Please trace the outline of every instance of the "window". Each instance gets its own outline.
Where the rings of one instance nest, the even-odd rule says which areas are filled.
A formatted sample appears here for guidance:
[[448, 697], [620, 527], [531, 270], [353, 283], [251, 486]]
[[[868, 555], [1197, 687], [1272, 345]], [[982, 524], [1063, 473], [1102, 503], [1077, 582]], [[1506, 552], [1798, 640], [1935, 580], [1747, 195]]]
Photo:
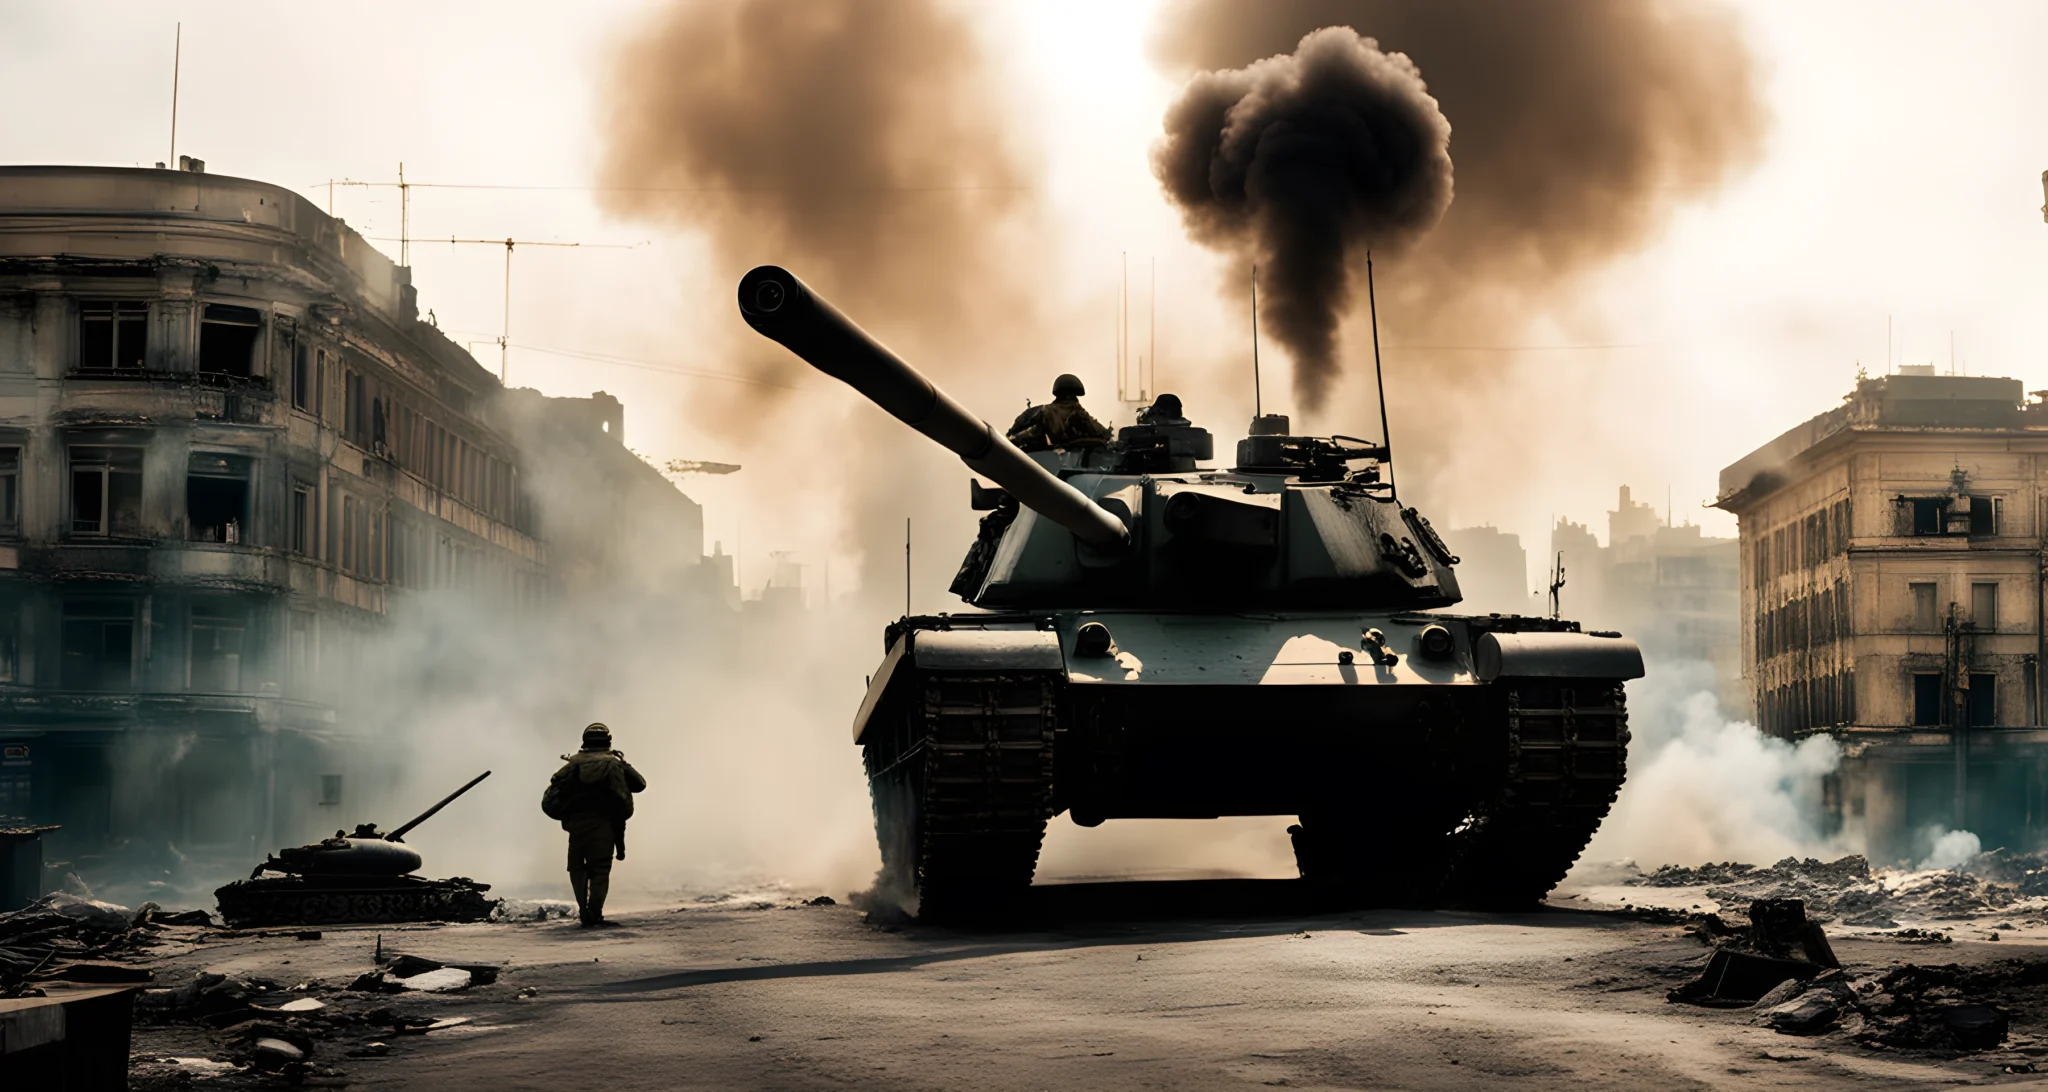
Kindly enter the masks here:
[[1976, 629], [1981, 632], [1994, 632], [1997, 628], [1998, 585], [1994, 583], [1972, 583], [1971, 588], [1971, 621]]
[[381, 398], [371, 400], [371, 443], [373, 451], [381, 455], [387, 451], [387, 426], [385, 406]]
[[1965, 695], [1966, 725], [1970, 727], [1988, 727], [1996, 725], [1996, 702], [1997, 676], [1992, 673], [1969, 673], [1969, 688]]
[[1913, 517], [1912, 534], [1917, 535], [1939, 535], [1945, 532], [1944, 520], [1948, 502], [1946, 498], [1916, 498], [1911, 501]]
[[292, 684], [300, 688], [310, 688], [314, 682], [317, 660], [315, 652], [316, 617], [311, 611], [294, 610], [289, 612], [288, 653]]
[[236, 604], [226, 601], [199, 600], [193, 604], [190, 632], [189, 686], [192, 691], [215, 693], [233, 693], [242, 690], [241, 666], [247, 614]]
[[142, 449], [129, 447], [80, 446], [70, 448], [71, 532], [75, 535], [103, 536], [139, 534], [141, 527]]
[[14, 533], [19, 531], [21, 460], [21, 449], [17, 447], [0, 447], [0, 533]]
[[1936, 610], [1936, 586], [1933, 582], [1909, 583], [1912, 614], [1912, 630], [1919, 632], [1933, 632], [1937, 629]]
[[114, 691], [130, 689], [133, 683], [135, 622], [135, 605], [132, 601], [83, 599], [63, 601], [60, 639], [61, 683], [64, 689]]
[[350, 440], [360, 445], [367, 445], [368, 421], [368, 410], [365, 397], [366, 388], [363, 376], [352, 370], [347, 370], [344, 379], [344, 431]]
[[10, 603], [0, 607], [0, 682], [11, 683], [20, 681], [19, 662], [20, 607], [18, 603]]
[[205, 304], [201, 323], [198, 371], [238, 378], [247, 378], [252, 375], [255, 351], [261, 328], [261, 314], [252, 308], [222, 304]]
[[292, 491], [290, 519], [290, 545], [293, 552], [307, 556], [312, 555], [313, 531], [313, 489], [310, 485], [294, 484]]
[[304, 345], [299, 345], [293, 359], [292, 404], [294, 408], [311, 412], [315, 411], [319, 378], [324, 373], [325, 349], [308, 350]]
[[189, 457], [187, 486], [188, 536], [192, 542], [243, 543], [247, 526], [250, 485], [249, 461], [243, 457], [194, 451]]
[[294, 406], [300, 406], [298, 399], [300, 372], [303, 363], [304, 349], [299, 343], [297, 323], [292, 319], [280, 316], [273, 319], [275, 346], [271, 371], [275, 375], [281, 372], [289, 383]]
[[339, 550], [339, 567], [344, 571], [353, 571], [356, 563], [355, 536], [359, 518], [359, 505], [353, 496], [343, 495], [341, 507], [342, 511]]
[[1969, 534], [1975, 536], [1993, 536], [1998, 535], [2002, 502], [2000, 498], [1980, 496], [1971, 496], [1969, 510], [1970, 519]]
[[321, 787], [320, 804], [324, 806], [341, 805], [344, 780], [342, 774], [321, 774], [320, 779]]
[[1913, 677], [1914, 688], [1913, 699], [1913, 726], [1938, 726], [1943, 723], [1942, 712], [1942, 675], [1938, 673], [1915, 673]]
[[78, 367], [82, 370], [141, 370], [146, 356], [148, 305], [140, 302], [99, 301], [81, 303], [80, 310]]

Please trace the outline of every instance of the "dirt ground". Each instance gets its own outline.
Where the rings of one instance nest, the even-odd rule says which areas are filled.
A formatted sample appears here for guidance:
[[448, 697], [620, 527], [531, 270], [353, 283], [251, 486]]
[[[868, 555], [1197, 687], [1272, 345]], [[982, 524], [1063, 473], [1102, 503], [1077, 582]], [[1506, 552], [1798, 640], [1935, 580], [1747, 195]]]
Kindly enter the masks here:
[[[277, 984], [259, 1005], [313, 996], [330, 1007], [301, 1025], [314, 1040], [312, 1085], [376, 1089], [780, 1089], [1487, 1088], [1910, 1088], [1979, 1083], [2048, 1088], [2048, 1080], [2008, 1071], [2048, 1065], [2048, 1040], [2018, 1021], [2004, 1050], [1963, 1056], [1869, 1050], [1840, 1035], [1805, 1040], [1751, 1025], [1752, 1012], [1669, 1004], [1664, 991], [1694, 975], [1707, 950], [1683, 929], [1559, 896], [1549, 910], [1523, 915], [1383, 911], [1335, 915], [1309, 914], [1287, 881], [1057, 884], [1036, 888], [1025, 926], [975, 931], [869, 925], [855, 908], [740, 898], [624, 913], [618, 928], [586, 932], [569, 921], [323, 929], [318, 940], [189, 931], [156, 951], [157, 984], [170, 987], [203, 971]], [[241, 1087], [258, 1079], [189, 1061], [233, 1058], [232, 1030], [141, 1020], [134, 1041], [136, 1087]], [[345, 988], [374, 963], [380, 941], [384, 952], [502, 965], [497, 981], [452, 994], [362, 993]], [[2043, 941], [2022, 936], [1927, 946], [1851, 934], [1834, 940], [1850, 969], [2047, 956]], [[379, 1008], [418, 1018], [468, 1018], [422, 1034], [394, 1035], [346, 1017]]]

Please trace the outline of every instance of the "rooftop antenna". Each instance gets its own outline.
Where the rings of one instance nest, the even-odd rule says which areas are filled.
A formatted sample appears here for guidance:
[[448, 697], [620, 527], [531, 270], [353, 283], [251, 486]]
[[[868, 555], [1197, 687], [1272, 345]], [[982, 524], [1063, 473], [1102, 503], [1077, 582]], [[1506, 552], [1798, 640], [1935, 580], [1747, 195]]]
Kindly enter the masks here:
[[179, 23], [170, 42], [170, 158], [163, 162], [175, 171], [178, 166], [178, 71], [184, 62], [184, 23]]
[[405, 181], [402, 160], [398, 165], [398, 186], [401, 198], [401, 229], [399, 266], [409, 267], [409, 187]]
[[1560, 616], [1560, 591], [1566, 583], [1563, 552], [1559, 551], [1556, 555], [1549, 585], [1550, 616], [1553, 620]]
[[1893, 367], [1894, 352], [1893, 347], [1893, 323], [1892, 316], [1888, 312], [1887, 317], [1887, 360], [1885, 374], [1891, 374]]
[[[497, 340], [501, 350], [501, 360], [499, 378], [502, 385], [506, 380], [508, 371], [510, 298], [513, 250], [518, 246], [543, 246], [588, 249], [633, 249], [646, 244], [588, 244], [573, 242], [518, 240], [509, 237], [502, 239], [462, 239], [451, 236], [445, 241], [451, 245], [481, 245], [502, 246], [505, 251], [503, 308], [501, 334]], [[340, 185], [391, 185], [387, 183], [362, 183], [343, 180]], [[381, 242], [400, 241], [402, 249], [407, 245], [402, 236], [400, 240], [376, 239]]]
[[1399, 509], [1398, 492], [1392, 467], [1391, 442], [1381, 360], [1380, 342], [1377, 325], [1376, 302], [1371, 251], [1368, 247], [1366, 258], [1368, 281], [1369, 313], [1372, 329], [1376, 384], [1382, 421], [1382, 445], [1385, 450], [1383, 458], [1390, 494]]
[[[1148, 279], [1148, 352], [1145, 363], [1141, 368], [1140, 397], [1145, 401], [1156, 393], [1156, 257], [1149, 258]], [[1144, 381], [1143, 368], [1146, 364], [1150, 367], [1150, 383]]]
[[1258, 353], [1258, 321], [1257, 276], [1258, 268], [1255, 262], [1252, 267], [1252, 339], [1255, 404], [1254, 420], [1262, 416], [1261, 386]]
[[911, 577], [912, 557], [912, 522], [910, 517], [906, 517], [905, 526], [905, 606], [904, 617], [909, 617], [911, 613], [911, 599], [912, 581]]

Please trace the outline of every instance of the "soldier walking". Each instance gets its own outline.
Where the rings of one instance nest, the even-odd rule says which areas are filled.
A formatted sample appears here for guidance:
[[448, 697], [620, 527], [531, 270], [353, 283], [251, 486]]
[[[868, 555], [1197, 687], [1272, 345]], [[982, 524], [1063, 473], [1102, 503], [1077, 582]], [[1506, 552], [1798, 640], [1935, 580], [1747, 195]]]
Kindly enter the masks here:
[[608, 891], [612, 862], [625, 859], [625, 826], [634, 809], [632, 795], [645, 790], [646, 782], [620, 752], [613, 750], [610, 730], [602, 723], [592, 723], [583, 730], [581, 750], [572, 755], [564, 755], [565, 765], [554, 774], [541, 802], [544, 813], [560, 821], [568, 836], [567, 868], [583, 928], [606, 925], [602, 912]]

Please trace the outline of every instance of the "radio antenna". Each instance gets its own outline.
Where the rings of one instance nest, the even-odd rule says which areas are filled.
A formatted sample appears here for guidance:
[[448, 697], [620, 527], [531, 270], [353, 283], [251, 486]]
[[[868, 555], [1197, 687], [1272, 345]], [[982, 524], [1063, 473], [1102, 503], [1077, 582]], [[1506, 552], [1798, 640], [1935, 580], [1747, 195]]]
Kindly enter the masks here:
[[1257, 266], [1255, 262], [1252, 267], [1252, 339], [1255, 398], [1255, 420], [1262, 415], [1261, 387], [1258, 354], [1258, 331]]
[[1391, 444], [1377, 321], [1376, 302], [1371, 252], [1368, 248], [1366, 258], [1368, 281], [1369, 310], [1371, 320], [1376, 382], [1382, 426], [1382, 443], [1386, 453], [1384, 458], [1390, 494], [1399, 508], [1398, 493], [1392, 466]]

